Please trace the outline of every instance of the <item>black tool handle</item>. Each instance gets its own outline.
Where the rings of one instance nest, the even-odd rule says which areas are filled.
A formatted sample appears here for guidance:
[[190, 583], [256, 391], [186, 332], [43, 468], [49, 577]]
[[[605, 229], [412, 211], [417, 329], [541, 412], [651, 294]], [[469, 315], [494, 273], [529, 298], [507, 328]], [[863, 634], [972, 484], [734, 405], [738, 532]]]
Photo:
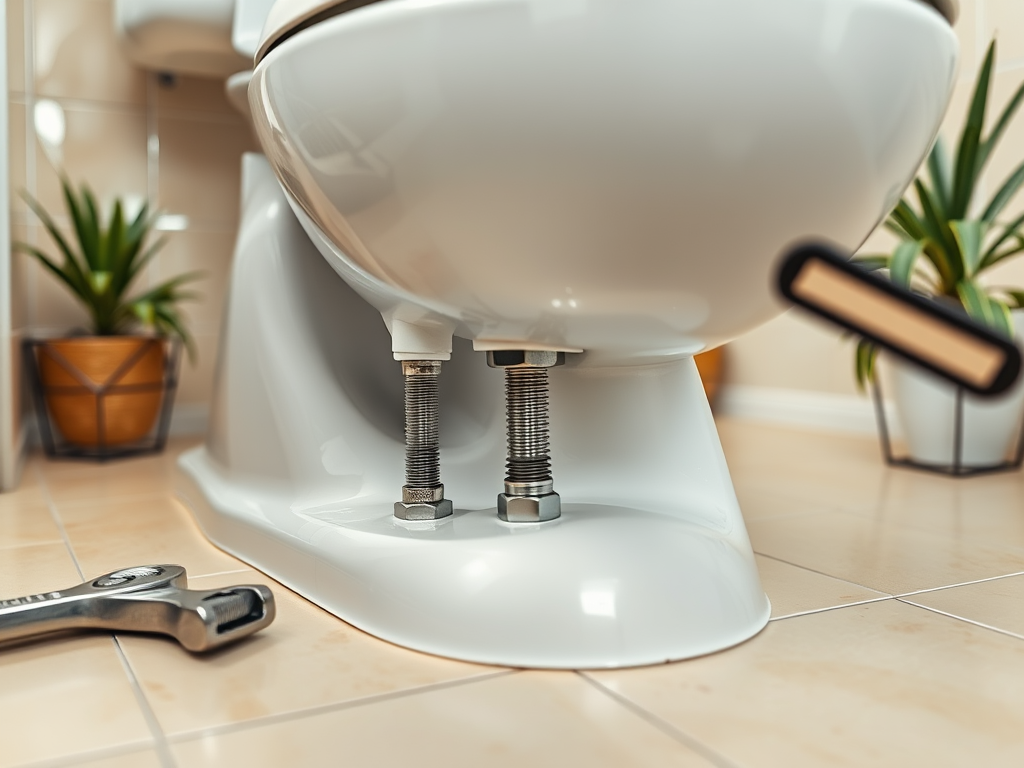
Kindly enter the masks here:
[[786, 299], [907, 359], [976, 394], [990, 396], [1005, 392], [1017, 380], [1021, 367], [1021, 352], [1012, 340], [972, 319], [964, 312], [949, 308], [871, 273], [851, 262], [838, 250], [823, 244], [813, 243], [800, 246], [784, 257], [778, 275], [778, 289]]

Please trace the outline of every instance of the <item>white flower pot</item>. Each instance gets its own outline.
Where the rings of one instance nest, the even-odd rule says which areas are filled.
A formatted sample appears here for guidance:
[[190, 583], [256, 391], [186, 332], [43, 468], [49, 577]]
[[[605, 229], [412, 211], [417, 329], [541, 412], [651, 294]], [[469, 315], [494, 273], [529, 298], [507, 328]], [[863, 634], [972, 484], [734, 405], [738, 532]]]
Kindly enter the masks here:
[[[893, 393], [897, 413], [907, 441], [909, 457], [918, 462], [937, 465], [950, 465], [954, 464], [955, 408], [955, 386], [908, 362], [889, 356], [888, 363], [893, 372]], [[963, 405], [962, 467], [981, 467], [999, 464], [1009, 459], [1024, 416], [1024, 374], [1009, 392], [995, 398], [982, 398], [965, 392]], [[1024, 312], [1014, 311], [1013, 318], [1018, 345], [1024, 334]]]

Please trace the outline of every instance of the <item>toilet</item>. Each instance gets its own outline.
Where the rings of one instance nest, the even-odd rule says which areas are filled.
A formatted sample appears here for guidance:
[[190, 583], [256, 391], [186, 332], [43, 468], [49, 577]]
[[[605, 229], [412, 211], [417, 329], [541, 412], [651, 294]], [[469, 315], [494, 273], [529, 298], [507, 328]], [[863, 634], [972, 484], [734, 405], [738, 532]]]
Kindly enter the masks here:
[[853, 252], [896, 203], [933, 142], [956, 76], [953, 0], [380, 0], [376, 1], [279, 0], [265, 10], [260, 33], [237, 33], [256, 63], [247, 90], [253, 125], [265, 154], [244, 157], [242, 213], [207, 440], [179, 460], [179, 492], [209, 539], [350, 623], [385, 640], [440, 656], [521, 667], [609, 668], [678, 660], [722, 650], [756, 635], [771, 614], [693, 356], [754, 328], [783, 310], [771, 288], [777, 258], [799, 241], [825, 240]]

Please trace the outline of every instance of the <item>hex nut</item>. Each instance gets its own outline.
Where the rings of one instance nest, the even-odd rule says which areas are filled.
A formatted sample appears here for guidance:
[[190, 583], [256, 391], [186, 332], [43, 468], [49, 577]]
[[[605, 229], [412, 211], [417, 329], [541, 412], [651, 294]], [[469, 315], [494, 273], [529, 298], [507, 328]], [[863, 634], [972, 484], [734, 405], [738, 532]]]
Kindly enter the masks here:
[[498, 515], [501, 520], [514, 523], [525, 522], [542, 522], [557, 519], [560, 515], [560, 495], [553, 492], [539, 496], [514, 496], [504, 493], [498, 494]]
[[565, 352], [530, 350], [495, 350], [487, 352], [487, 362], [490, 367], [495, 368], [523, 367], [548, 368], [563, 365], [565, 361]]
[[436, 502], [418, 502], [414, 503], [394, 502], [394, 514], [396, 518], [409, 521], [434, 520], [445, 518], [453, 514], [452, 502], [446, 498]]

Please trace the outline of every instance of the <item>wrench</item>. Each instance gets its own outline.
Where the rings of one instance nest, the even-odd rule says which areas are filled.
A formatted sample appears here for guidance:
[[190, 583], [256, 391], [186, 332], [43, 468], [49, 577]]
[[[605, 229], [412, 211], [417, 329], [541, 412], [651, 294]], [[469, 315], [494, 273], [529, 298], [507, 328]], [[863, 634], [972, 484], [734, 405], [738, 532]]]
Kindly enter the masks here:
[[147, 565], [115, 571], [67, 590], [53, 591], [0, 601], [0, 643], [68, 629], [98, 629], [166, 634], [176, 638], [188, 651], [199, 652], [213, 649], [251, 634], [269, 625], [275, 617], [275, 605], [273, 593], [264, 585], [244, 585], [206, 591], [188, 591], [186, 569], [177, 565]]

